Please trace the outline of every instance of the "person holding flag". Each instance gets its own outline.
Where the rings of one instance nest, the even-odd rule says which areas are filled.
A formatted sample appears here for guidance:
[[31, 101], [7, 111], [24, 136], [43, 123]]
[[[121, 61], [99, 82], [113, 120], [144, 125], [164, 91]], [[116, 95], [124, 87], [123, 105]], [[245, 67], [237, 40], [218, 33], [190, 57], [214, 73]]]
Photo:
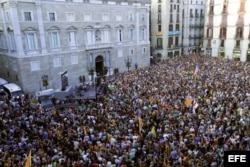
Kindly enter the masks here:
[[152, 126], [151, 132], [153, 137], [157, 138], [155, 137], [157, 137], [156, 130], [154, 126]]
[[139, 131], [141, 134], [143, 124], [142, 119], [139, 115], [138, 120]]
[[193, 74], [194, 79], [196, 79], [197, 75], [199, 71], [199, 65], [197, 63]]
[[31, 167], [31, 163], [32, 165], [31, 160], [32, 162], [31, 157], [31, 150], [30, 150], [28, 155], [25, 161], [25, 167]]

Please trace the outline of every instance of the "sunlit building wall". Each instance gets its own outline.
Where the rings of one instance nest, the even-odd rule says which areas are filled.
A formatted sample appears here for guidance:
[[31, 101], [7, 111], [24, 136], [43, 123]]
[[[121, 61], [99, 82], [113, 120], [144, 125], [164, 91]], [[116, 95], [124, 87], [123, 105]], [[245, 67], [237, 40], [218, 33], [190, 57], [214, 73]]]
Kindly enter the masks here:
[[243, 61], [250, 61], [250, 19], [249, 21], [250, 15], [250, 0], [208, 0], [206, 4], [206, 12], [204, 37], [204, 43], [203, 43], [206, 55], [210, 55], [214, 57], [228, 58]]
[[86, 82], [90, 80], [90, 75], [113, 75], [114, 71], [121, 72], [137, 68], [149, 66], [150, 60], [149, 19], [149, 14], [150, 0], [131, 0], [127, 1], [121, 0], [31, 0], [0, 0], [1, 5], [0, 12], [0, 76], [10, 82], [14, 82], [18, 84], [23, 88], [25, 92], [34, 92], [40, 89], [44, 89], [44, 85], [42, 85], [42, 76], [46, 75], [48, 78], [48, 88], [60, 89], [61, 85], [61, 80], [60, 75], [67, 72], [70, 86], [79, 83], [79, 76], [85, 76]]
[[182, 29], [183, 35], [183, 42], [182, 46], [183, 48], [183, 52], [185, 55], [193, 53], [199, 53], [203, 51], [203, 47], [202, 45], [203, 41], [204, 27], [205, 14], [204, 16], [205, 10], [206, 0], [183, 0], [183, 10], [182, 15], [183, 25]]
[[163, 60], [181, 55], [182, 39], [182, 1], [180, 0], [152, 0], [151, 3], [151, 43], [153, 50], [153, 56], [157, 58], [155, 59], [162, 60]]

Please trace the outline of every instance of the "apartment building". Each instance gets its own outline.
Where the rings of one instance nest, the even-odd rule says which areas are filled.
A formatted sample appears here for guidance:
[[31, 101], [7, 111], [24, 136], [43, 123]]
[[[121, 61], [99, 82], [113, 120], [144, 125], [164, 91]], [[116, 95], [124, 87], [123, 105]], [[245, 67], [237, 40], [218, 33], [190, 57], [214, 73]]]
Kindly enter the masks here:
[[151, 43], [153, 51], [153, 56], [157, 58], [159, 60], [163, 60], [177, 56], [181, 55], [182, 33], [181, 28], [182, 30], [182, 5], [181, 0], [154, 0], [152, 1], [151, 2]]
[[250, 61], [250, 19], [249, 21], [250, 15], [250, 0], [208, 0], [206, 4], [206, 9], [205, 26], [204, 37], [205, 35], [204, 42], [205, 54], [210, 55], [214, 57], [228, 58], [243, 61]]
[[203, 42], [204, 26], [205, 14], [204, 16], [205, 10], [206, 0], [183, 0], [183, 7], [182, 18], [183, 22], [182, 31], [183, 32], [182, 37], [183, 37], [182, 41], [183, 53], [186, 55], [193, 53], [200, 53], [204, 51], [203, 48]]
[[[15, 82], [19, 84], [25, 92], [34, 92], [45, 87], [56, 89], [60, 89], [61, 86], [62, 76], [66, 74], [70, 85], [79, 83], [79, 76], [85, 76], [87, 82], [90, 78], [89, 75], [112, 75], [114, 71], [118, 72], [148, 66], [150, 62], [149, 20], [149, 12], [150, 0], [131, 0], [127, 1], [121, 0], [14, 0], [0, 0], [1, 5], [0, 28], [0, 76], [6, 79], [10, 82]], [[47, 79], [47, 84], [43, 84], [44, 79]]]

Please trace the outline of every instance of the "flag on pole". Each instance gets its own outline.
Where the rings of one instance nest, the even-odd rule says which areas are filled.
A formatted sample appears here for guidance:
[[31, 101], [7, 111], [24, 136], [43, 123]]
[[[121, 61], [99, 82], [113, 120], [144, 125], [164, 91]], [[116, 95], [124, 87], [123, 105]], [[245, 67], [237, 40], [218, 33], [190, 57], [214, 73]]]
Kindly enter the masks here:
[[25, 162], [25, 167], [31, 167], [31, 150], [30, 150]]
[[154, 125], [151, 130], [151, 132], [153, 136], [153, 137], [157, 137], [156, 131]]
[[195, 77], [198, 73], [199, 71], [199, 65], [197, 63], [195, 69], [194, 73]]
[[163, 167], [168, 167], [166, 161], [165, 157], [164, 156], [163, 163]]
[[185, 101], [185, 105], [186, 107], [190, 107], [193, 101], [192, 97], [188, 96], [189, 97], [186, 97]]
[[139, 131], [141, 132], [143, 124], [142, 122], [142, 118], [140, 117], [138, 117], [138, 118]]

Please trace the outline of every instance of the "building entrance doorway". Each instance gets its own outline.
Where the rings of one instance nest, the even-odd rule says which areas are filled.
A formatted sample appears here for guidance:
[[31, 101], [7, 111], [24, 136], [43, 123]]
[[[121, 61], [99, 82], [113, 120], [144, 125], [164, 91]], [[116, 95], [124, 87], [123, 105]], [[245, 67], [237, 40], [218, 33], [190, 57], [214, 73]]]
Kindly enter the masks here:
[[108, 71], [107, 67], [104, 66], [104, 60], [103, 56], [100, 55], [96, 57], [95, 62], [96, 72], [97, 76], [99, 76], [106, 75]]
[[219, 52], [219, 56], [222, 58], [225, 58], [225, 52]]
[[250, 59], [250, 49], [248, 49], [247, 53], [247, 57], [246, 61], [248, 61], [249, 63]]
[[96, 57], [95, 62], [96, 72], [97, 76], [98, 76], [102, 75], [103, 71], [104, 65], [103, 57], [99, 55], [99, 56]]

